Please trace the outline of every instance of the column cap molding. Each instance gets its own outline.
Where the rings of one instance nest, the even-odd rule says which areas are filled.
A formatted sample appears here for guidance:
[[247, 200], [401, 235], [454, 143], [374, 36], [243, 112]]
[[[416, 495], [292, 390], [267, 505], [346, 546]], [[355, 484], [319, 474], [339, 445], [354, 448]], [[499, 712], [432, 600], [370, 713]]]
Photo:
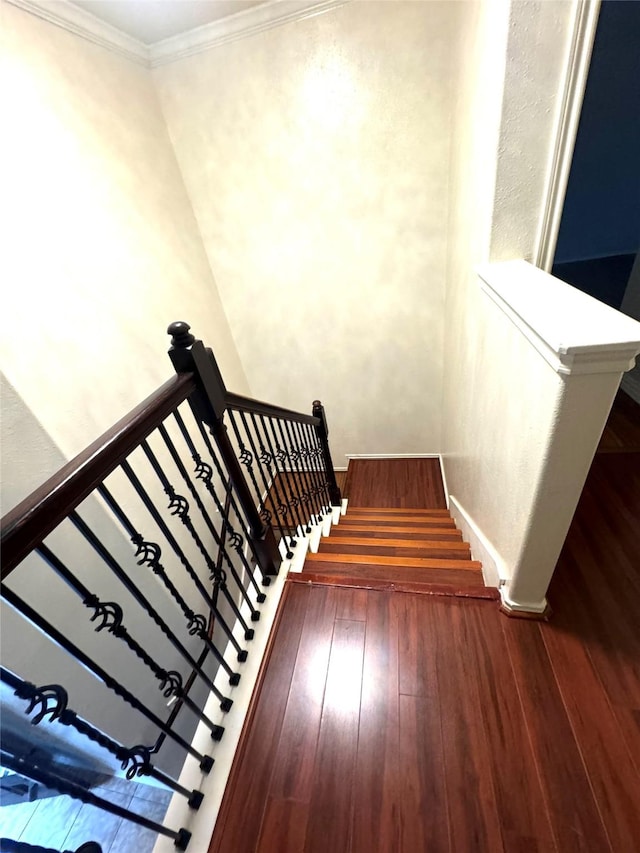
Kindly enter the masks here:
[[633, 368], [636, 356], [640, 351], [640, 323], [523, 260], [483, 264], [477, 269], [481, 289], [506, 315], [557, 373], [565, 375], [579, 374], [620, 373]]

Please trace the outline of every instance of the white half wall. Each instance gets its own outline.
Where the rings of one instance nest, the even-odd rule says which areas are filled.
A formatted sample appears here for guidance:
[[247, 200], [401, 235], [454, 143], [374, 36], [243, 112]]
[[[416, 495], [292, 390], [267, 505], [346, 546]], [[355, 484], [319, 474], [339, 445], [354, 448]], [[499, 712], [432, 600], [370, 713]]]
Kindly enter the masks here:
[[447, 288], [444, 387], [443, 459], [449, 491], [475, 526], [503, 574], [510, 575], [519, 562], [537, 495], [536, 488], [545, 465], [548, 437], [553, 431], [563, 381], [498, 308], [482, 294], [475, 269], [486, 260], [532, 256], [545, 204], [544, 195], [554, 147], [576, 4], [559, 2], [493, 3], [488, 1], [469, 5], [463, 24], [463, 52], [467, 60], [461, 68], [454, 122], [451, 169], [451, 231]]
[[450, 130], [458, 54], [459, 24], [467, 5], [445, 2], [356, 2], [176, 61], [154, 70], [161, 102], [237, 346], [254, 395], [299, 410], [309, 410], [313, 395], [323, 401], [327, 412], [334, 464], [343, 467], [346, 453], [438, 451], [440, 443]]

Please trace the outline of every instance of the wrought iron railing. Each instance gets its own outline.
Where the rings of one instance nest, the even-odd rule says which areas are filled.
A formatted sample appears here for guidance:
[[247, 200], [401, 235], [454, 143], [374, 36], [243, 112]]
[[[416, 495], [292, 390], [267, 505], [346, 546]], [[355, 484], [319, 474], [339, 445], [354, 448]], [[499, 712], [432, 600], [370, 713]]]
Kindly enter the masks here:
[[[309, 416], [227, 392], [213, 354], [191, 335], [187, 323], [173, 323], [170, 355], [178, 374], [2, 519], [2, 599], [12, 619], [3, 650], [2, 683], [36, 727], [45, 722], [54, 730], [69, 730], [98, 750], [109, 773], [117, 766], [127, 779], [148, 778], [183, 797], [190, 808], [200, 808], [202, 793], [184, 788], [177, 779], [182, 761], [190, 754], [206, 774], [212, 771], [214, 755], [194, 749], [191, 741], [196, 725], [206, 726], [215, 742], [223, 736], [225, 716], [233, 706], [232, 689], [238, 684], [271, 579], [278, 572], [282, 557], [291, 557], [300, 540], [341, 501], [327, 442], [326, 419], [318, 401]], [[3, 737], [1, 765], [36, 782], [171, 838], [179, 849], [187, 848], [190, 835], [185, 828], [172, 829], [120, 805], [72, 773], [67, 762], [56, 762], [54, 750], [25, 748], [24, 732], [18, 737]], [[215, 714], [204, 708], [210, 694], [216, 696]]]

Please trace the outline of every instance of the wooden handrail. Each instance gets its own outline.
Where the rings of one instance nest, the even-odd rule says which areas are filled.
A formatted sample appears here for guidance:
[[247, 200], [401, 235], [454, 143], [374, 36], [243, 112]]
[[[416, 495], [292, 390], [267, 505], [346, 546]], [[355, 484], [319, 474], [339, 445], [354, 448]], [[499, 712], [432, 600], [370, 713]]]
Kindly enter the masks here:
[[275, 405], [243, 396], [232, 392], [226, 391], [225, 398], [226, 407], [238, 411], [257, 414], [268, 417], [281, 418], [294, 422], [308, 424], [314, 426], [320, 425], [320, 418], [308, 415]]
[[196, 389], [196, 383], [192, 373], [182, 373], [171, 378], [3, 517], [1, 523], [2, 567], [0, 577], [4, 580], [19, 563], [74, 509], [181, 403]]

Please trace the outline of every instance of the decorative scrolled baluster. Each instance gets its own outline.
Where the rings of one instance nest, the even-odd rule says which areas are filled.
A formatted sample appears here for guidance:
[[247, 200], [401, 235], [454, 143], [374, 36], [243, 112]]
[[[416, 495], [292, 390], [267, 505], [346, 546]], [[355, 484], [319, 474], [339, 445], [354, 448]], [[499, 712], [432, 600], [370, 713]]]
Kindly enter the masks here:
[[296, 441], [296, 435], [293, 428], [293, 424], [286, 420], [283, 420], [283, 426], [287, 437], [293, 471], [293, 477], [296, 485], [305, 523], [305, 530], [308, 535], [311, 531], [310, 523], [314, 523], [311, 505], [311, 496], [305, 487], [306, 483], [301, 469], [302, 463], [302, 455], [301, 450]]
[[198, 751], [176, 731], [167, 726], [165, 722], [93, 659], [6, 585], [3, 590], [3, 597], [13, 608], [74, 658], [123, 701], [130, 705], [182, 748], [200, 762], [200, 766], [206, 772], [212, 765], [212, 759]]
[[66, 582], [87, 608], [93, 611], [89, 621], [96, 623], [95, 629], [97, 633], [106, 631], [125, 644], [128, 648], [154, 675], [165, 698], [180, 697], [188, 708], [208, 727], [215, 738], [220, 739], [223, 730], [209, 719], [188, 696], [183, 696], [181, 675], [173, 670], [167, 671], [157, 663], [153, 657], [133, 638], [123, 622], [124, 616], [122, 608], [118, 603], [111, 601], [103, 602], [82, 583], [58, 556], [54, 554], [48, 546], [42, 544], [37, 548], [37, 552], [57, 575]]
[[11, 754], [3, 746], [0, 756], [2, 766], [33, 780], [63, 795], [67, 795], [84, 803], [98, 808], [120, 818], [134, 822], [145, 828], [172, 839], [177, 849], [185, 850], [192, 834], [184, 828], [175, 831], [140, 814], [117, 804], [111, 800], [97, 795], [59, 772], [57, 768], [47, 768], [33, 761], [31, 756]]
[[311, 464], [311, 453], [304, 437], [303, 424], [296, 423], [292, 426], [295, 431], [300, 449], [304, 474], [307, 490], [310, 495], [317, 523], [323, 521], [323, 508], [316, 489], [313, 477], [313, 470]]
[[[229, 571], [243, 598], [253, 613], [255, 609], [244, 583], [239, 576], [233, 563], [226, 554], [226, 547], [224, 538], [216, 529], [207, 510], [204, 505], [178, 452], [164, 425], [160, 424], [159, 431], [165, 444], [207, 527], [218, 546], [219, 552], [226, 561]], [[234, 549], [239, 558], [248, 578], [256, 593], [258, 603], [262, 603], [266, 597], [259, 589], [253, 575], [252, 569], [241, 546], [236, 545]], [[228, 519], [228, 515], [225, 511], [216, 495], [216, 505], [221, 513], [225, 532], [235, 535], [234, 540], [237, 544], [238, 537]], [[217, 569], [219, 573], [220, 568], [218, 563]]]
[[[218, 610], [216, 603], [204, 586], [190, 564], [162, 516], [142, 485], [129, 463], [125, 460], [121, 466], [125, 475], [184, 568], [194, 585], [237, 652], [239, 661], [246, 660], [247, 652], [239, 646], [231, 628]], [[188, 619], [190, 634], [192, 628], [205, 630], [206, 624], [204, 617], [198, 618], [186, 604], [181, 594], [158, 559], [152, 559], [147, 563], [161, 580]], [[142, 538], [115, 499], [103, 484], [99, 491], [111, 509], [127, 531], [136, 545]], [[191, 665], [213, 693], [220, 699], [222, 710], [229, 710], [233, 704], [231, 699], [222, 695], [191, 655], [188, 656]], [[239, 674], [232, 671], [224, 662], [223, 667], [229, 675], [231, 684], [238, 684]], [[211, 650], [222, 664], [222, 655], [212, 646]], [[159, 558], [160, 549], [157, 545], [150, 550]], [[208, 642], [207, 634], [200, 634], [201, 638]]]
[[[263, 497], [260, 504], [260, 511], [262, 516], [268, 523], [276, 526], [282, 538], [286, 540], [286, 535], [278, 509], [282, 505], [279, 494], [277, 478], [277, 468], [274, 463], [273, 454], [266, 448], [256, 421], [255, 416], [251, 415], [251, 421], [258, 443], [256, 444], [244, 413], [240, 411], [240, 419], [255, 458], [259, 461], [259, 469], [264, 488]], [[273, 509], [273, 513], [267, 508], [267, 504]]]
[[[165, 473], [147, 442], [143, 441], [141, 446], [170, 500], [170, 505], [175, 507], [174, 513], [188, 531], [204, 560], [210, 574], [210, 578], [222, 593], [235, 617], [242, 626], [246, 634], [250, 629], [243, 616], [227, 585], [226, 578], [226, 571], [216, 566], [209, 554], [191, 519], [189, 512], [189, 504], [183, 496], [177, 495]], [[231, 573], [235, 575], [235, 569], [225, 549], [218, 533], [214, 530], [213, 538], [221, 552], [224, 560]], [[260, 613], [248, 600], [251, 621], [259, 621]]]
[[274, 421], [281, 441], [281, 453], [284, 454], [284, 462], [283, 466], [289, 491], [290, 499], [290, 504], [293, 509], [301, 534], [311, 532], [308, 524], [308, 520], [305, 516], [304, 506], [297, 476], [296, 467], [291, 454], [292, 448], [290, 447], [289, 440], [286, 434], [286, 421], [280, 418], [270, 420], [274, 427]]
[[300, 502], [293, 485], [287, 468], [291, 469], [291, 464], [286, 449], [286, 445], [279, 420], [269, 417], [267, 421], [273, 442], [274, 456], [278, 462], [279, 474], [279, 481], [282, 486], [282, 491], [285, 496], [288, 512], [293, 528], [299, 535], [303, 535], [305, 526], [303, 516], [300, 510]]
[[309, 443], [310, 451], [310, 460], [317, 480], [316, 493], [322, 501], [324, 506], [329, 510], [331, 503], [329, 492], [329, 485], [324, 472], [322, 460], [322, 454], [315, 431], [310, 425], [305, 425]]

